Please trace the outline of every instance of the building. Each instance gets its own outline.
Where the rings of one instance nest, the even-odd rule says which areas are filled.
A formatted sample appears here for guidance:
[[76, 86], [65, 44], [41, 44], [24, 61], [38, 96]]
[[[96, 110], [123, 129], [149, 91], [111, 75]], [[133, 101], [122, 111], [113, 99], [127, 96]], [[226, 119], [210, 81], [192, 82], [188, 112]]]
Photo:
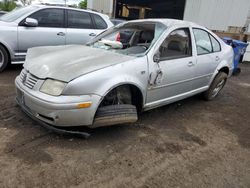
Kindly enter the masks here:
[[223, 33], [225, 35], [230, 35], [234, 34], [233, 38], [240, 38], [242, 33], [246, 32], [246, 28], [248, 27], [247, 22], [248, 13], [250, 9], [250, 0], [88, 0], [88, 8], [104, 13], [112, 17], [124, 19], [128, 20], [144, 18], [169, 18], [180, 19], [194, 22], [204, 26], [219, 33]]

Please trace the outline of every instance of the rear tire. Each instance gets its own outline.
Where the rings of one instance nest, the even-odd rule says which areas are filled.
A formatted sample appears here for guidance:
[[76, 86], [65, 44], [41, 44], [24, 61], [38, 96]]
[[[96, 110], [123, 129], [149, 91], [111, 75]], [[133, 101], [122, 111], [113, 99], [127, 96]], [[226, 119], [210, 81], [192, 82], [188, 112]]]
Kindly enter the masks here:
[[0, 72], [1, 72], [7, 67], [9, 60], [8, 52], [6, 50], [1, 44], [0, 46]]
[[220, 92], [223, 88], [225, 86], [227, 79], [228, 74], [227, 76], [227, 74], [223, 72], [219, 72], [213, 81], [209, 88], [203, 95], [204, 95], [204, 99], [208, 101], [212, 100], [218, 96]]

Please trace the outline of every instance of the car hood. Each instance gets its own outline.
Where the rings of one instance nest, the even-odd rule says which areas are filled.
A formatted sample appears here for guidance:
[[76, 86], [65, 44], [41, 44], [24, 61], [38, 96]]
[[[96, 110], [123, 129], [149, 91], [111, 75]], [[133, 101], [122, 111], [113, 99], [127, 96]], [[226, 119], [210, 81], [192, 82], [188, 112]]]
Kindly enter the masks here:
[[29, 49], [27, 54], [26, 59], [24, 66], [30, 73], [41, 79], [50, 78], [63, 81], [68, 82], [82, 75], [117, 64], [131, 60], [137, 58], [135, 57], [129, 56], [116, 53], [101, 49], [99, 49], [81, 45], [71, 45], [69, 46], [64, 46], [42, 47], [37, 47]]
[[0, 20], [0, 27], [9, 26], [17, 26], [17, 24], [13, 22], [5, 22]]

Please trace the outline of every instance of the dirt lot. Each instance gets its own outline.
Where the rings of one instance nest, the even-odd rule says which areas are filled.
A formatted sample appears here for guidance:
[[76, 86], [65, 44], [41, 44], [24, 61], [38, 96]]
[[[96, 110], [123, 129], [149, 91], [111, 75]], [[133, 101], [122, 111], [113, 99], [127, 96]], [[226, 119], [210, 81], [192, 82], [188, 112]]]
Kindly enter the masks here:
[[39, 126], [25, 115], [21, 111], [15, 104], [14, 79], [20, 72], [21, 67], [13, 67], [0, 75], [0, 187], [122, 187], [191, 187], [216, 187], [223, 188], [250, 187], [250, 64], [243, 64], [241, 76], [231, 78], [220, 96], [215, 101], [205, 102], [197, 96], [142, 114], [138, 123], [131, 125], [97, 129], [92, 132], [92, 136], [87, 140], [74, 137], [59, 136], [49, 132]]

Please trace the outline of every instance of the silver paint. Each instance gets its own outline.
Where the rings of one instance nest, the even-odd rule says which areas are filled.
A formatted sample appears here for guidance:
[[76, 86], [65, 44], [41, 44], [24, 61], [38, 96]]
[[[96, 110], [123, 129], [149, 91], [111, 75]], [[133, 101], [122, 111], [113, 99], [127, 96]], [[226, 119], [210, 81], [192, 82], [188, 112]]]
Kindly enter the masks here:
[[[99, 49], [94, 49], [89, 47], [79, 46], [49, 47], [31, 49], [28, 53], [26, 62], [24, 66], [29, 72], [39, 78], [38, 83], [32, 91], [20, 83], [19, 77], [16, 78], [16, 87], [23, 92], [29, 108], [36, 113], [40, 113], [46, 116], [55, 118], [58, 114], [60, 118], [54, 122], [54, 125], [61, 126], [70, 126], [83, 125], [91, 127], [95, 113], [100, 103], [106, 94], [114, 88], [124, 84], [129, 84], [135, 86], [141, 91], [143, 98], [143, 111], [147, 110], [177, 101], [207, 90], [220, 69], [226, 66], [230, 71], [228, 76], [230, 77], [233, 69], [233, 51], [231, 47], [227, 45], [218, 37], [205, 28], [189, 22], [161, 19], [151, 20], [165, 24], [168, 28], [144, 56], [140, 57], [135, 57], [123, 55]], [[193, 57], [172, 60], [168, 60], [157, 63], [153, 62], [153, 57], [157, 52], [164, 39], [174, 30], [183, 27], [191, 27], [201, 28], [212, 34], [220, 43], [222, 48], [221, 52], [201, 56], [197, 56], [196, 48], [193, 34], [191, 33], [193, 52]], [[67, 84], [61, 96], [53, 97], [42, 93], [38, 90], [46, 78], [58, 79], [67, 82]], [[78, 103], [92, 101], [93, 105], [88, 109], [76, 109], [75, 106]], [[138, 22], [142, 23], [146, 20], [131, 21], [137, 25]], [[215, 60], [218, 55], [220, 57], [220, 61]], [[191, 67], [189, 62], [193, 62]]]

